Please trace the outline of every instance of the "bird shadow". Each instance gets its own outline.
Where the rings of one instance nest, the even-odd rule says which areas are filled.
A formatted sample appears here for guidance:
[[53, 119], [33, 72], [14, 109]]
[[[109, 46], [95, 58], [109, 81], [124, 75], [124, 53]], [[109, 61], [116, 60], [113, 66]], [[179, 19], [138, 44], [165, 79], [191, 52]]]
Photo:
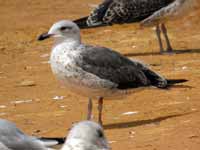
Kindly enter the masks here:
[[187, 115], [193, 113], [191, 112], [188, 113], [180, 114], [173, 115], [163, 116], [157, 118], [144, 120], [133, 121], [127, 122], [116, 123], [103, 125], [104, 129], [118, 129], [125, 128], [136, 127], [144, 125], [153, 124], [158, 124], [163, 121], [168, 119], [177, 117]]
[[143, 53], [126, 53], [122, 55], [129, 57], [134, 56], [142, 56], [157, 55], [170, 55], [179, 54], [194, 53], [200, 53], [200, 49], [187, 49], [183, 50], [174, 50], [173, 53], [165, 53], [161, 54], [160, 52], [149, 52], [145, 53], [147, 52]]
[[[185, 85], [173, 85], [166, 88], [170, 90], [171, 89], [177, 88], [180, 89], [193, 89], [194, 87], [193, 86]], [[165, 88], [165, 90], [166, 90], [166, 89]]]

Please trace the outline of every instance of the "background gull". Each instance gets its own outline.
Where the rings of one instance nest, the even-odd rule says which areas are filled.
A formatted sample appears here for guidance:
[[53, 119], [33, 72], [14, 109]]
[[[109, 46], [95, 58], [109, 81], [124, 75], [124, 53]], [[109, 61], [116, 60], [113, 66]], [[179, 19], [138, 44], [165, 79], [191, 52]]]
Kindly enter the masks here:
[[54, 150], [48, 147], [63, 143], [59, 140], [60, 141], [53, 139], [55, 138], [50, 139], [52, 138], [46, 139], [48, 138], [42, 139], [41, 137], [41, 139], [31, 136], [29, 136], [25, 134], [20, 130], [16, 127], [16, 125], [9, 121], [2, 119], [0, 119], [0, 150]]
[[167, 34], [167, 29], [164, 23], [165, 23], [166, 20], [173, 20], [173, 19], [181, 16], [182, 15], [187, 14], [189, 10], [193, 10], [193, 7], [195, 3], [195, 0], [104, 0], [97, 8], [93, 10], [89, 16], [78, 19], [73, 22], [77, 23], [80, 28], [88, 28], [108, 25], [117, 24], [136, 22], [141, 21], [141, 25], [146, 26], [152, 25], [156, 26], [156, 33], [158, 40], [160, 48], [160, 52], [162, 53], [164, 52], [163, 45], [161, 38], [161, 33], [162, 31], [165, 38], [167, 48], [167, 52], [172, 52], [172, 47], [170, 43], [170, 41]]
[[83, 121], [74, 125], [74, 126], [70, 131], [67, 137], [66, 141], [61, 149], [62, 150], [106, 150], [110, 149], [106, 138], [104, 134], [103, 128], [98, 124], [94, 122], [90, 121]]
[[0, 143], [0, 149], [3, 150], [12, 150], [10, 149], [1, 142]]
[[131, 60], [120, 54], [108, 48], [88, 45], [86, 45], [81, 42], [80, 33], [79, 27], [74, 23], [66, 20], [62, 20], [54, 24], [47, 33], [42, 34], [37, 40], [43, 40], [50, 37], [55, 37], [55, 43], [52, 50], [50, 58], [50, 62], [51, 66], [53, 72], [56, 76], [67, 88], [73, 92], [89, 97], [88, 110], [88, 119], [91, 119], [92, 109], [92, 98], [98, 99], [98, 105], [99, 115], [98, 119], [100, 124], [102, 124], [102, 118], [103, 98], [113, 98], [121, 96], [129, 93], [129, 90], [134, 91], [141, 88], [154, 86], [160, 88], [167, 88], [171, 84], [183, 82], [187, 80], [168, 80], [146, 67], [145, 65], [137, 61]]

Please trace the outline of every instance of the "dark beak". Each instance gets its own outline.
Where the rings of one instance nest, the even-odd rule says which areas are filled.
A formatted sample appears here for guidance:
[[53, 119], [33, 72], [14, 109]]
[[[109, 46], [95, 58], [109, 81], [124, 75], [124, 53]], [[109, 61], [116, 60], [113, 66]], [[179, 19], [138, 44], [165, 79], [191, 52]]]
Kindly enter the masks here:
[[39, 42], [40, 41], [41, 41], [51, 37], [52, 35], [53, 34], [44, 33], [42, 34], [38, 37]]

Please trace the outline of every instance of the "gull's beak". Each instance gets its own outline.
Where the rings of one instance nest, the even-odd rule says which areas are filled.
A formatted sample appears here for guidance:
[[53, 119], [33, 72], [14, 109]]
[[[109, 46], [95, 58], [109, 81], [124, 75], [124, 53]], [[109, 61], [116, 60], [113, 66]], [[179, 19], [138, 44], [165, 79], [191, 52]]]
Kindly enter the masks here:
[[40, 41], [41, 41], [51, 37], [52, 36], [54, 35], [52, 34], [44, 33], [42, 34], [38, 37], [39, 42]]

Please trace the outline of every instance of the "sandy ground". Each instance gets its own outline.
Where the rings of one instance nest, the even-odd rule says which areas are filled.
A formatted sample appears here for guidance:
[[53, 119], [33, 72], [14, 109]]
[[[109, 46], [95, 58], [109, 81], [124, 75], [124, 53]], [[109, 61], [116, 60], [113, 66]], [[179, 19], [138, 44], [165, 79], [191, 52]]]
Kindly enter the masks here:
[[[87, 43], [105, 46], [115, 49], [120, 52], [129, 57], [141, 60], [150, 65], [151, 68], [167, 77], [171, 79], [184, 78], [190, 80], [186, 83], [168, 90], [148, 89], [135, 93], [120, 101], [105, 101], [104, 110], [104, 123], [105, 130], [113, 150], [131, 149], [138, 150], [200, 150], [200, 91], [200, 28], [200, 12], [196, 11], [179, 20], [167, 23], [168, 28], [173, 47], [182, 53], [174, 55], [159, 55], [157, 42], [153, 28], [149, 28], [141, 29], [138, 24], [118, 25], [102, 28], [86, 30], [82, 31], [82, 40]], [[65, 136], [72, 123], [82, 120], [86, 118], [87, 99], [71, 93], [59, 84], [51, 72], [48, 60], [51, 47], [53, 41], [40, 42], [36, 41], [36, 37], [41, 33], [45, 32], [56, 21], [62, 19], [74, 19], [88, 14], [92, 8], [93, 4], [98, 4], [99, 0], [80, 0], [61, 0], [54, 1], [48, 0], [8, 0], [6, 1], [0, 0], [0, 84], [0, 117], [14, 121], [21, 128], [28, 133], [33, 135], [54, 137]], [[131, 111], [137, 113], [130, 115], [121, 115], [125, 112]], [[60, 100], [54, 100], [55, 96], [65, 96]], [[94, 109], [95, 116], [97, 116], [97, 109]]]

